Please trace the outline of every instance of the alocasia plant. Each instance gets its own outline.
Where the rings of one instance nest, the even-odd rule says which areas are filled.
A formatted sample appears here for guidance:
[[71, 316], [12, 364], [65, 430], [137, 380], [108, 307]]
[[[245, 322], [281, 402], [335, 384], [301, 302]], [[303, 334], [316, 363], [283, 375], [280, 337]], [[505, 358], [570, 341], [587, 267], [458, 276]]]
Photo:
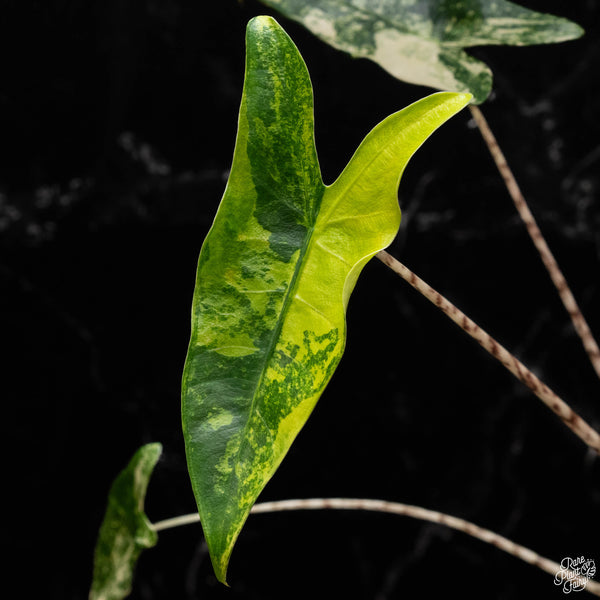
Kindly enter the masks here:
[[232, 547], [259, 493], [270, 479], [309, 416], [341, 358], [346, 338], [345, 310], [359, 274], [370, 258], [393, 241], [401, 221], [396, 193], [401, 175], [410, 157], [436, 128], [465, 106], [472, 97], [468, 94], [438, 92], [385, 119], [368, 134], [338, 179], [327, 187], [322, 180], [314, 142], [312, 89], [306, 66], [294, 44], [272, 17], [257, 17], [248, 24], [246, 71], [233, 164], [222, 202], [200, 253], [193, 304], [192, 331], [182, 384], [182, 418], [189, 472], [217, 579], [224, 582]]
[[[394, 240], [401, 219], [396, 194], [403, 169], [414, 152], [435, 129], [469, 102], [470, 94], [436, 93], [385, 119], [368, 134], [339, 178], [329, 187], [322, 182], [314, 141], [312, 90], [306, 66], [292, 41], [272, 18], [259, 16], [248, 24], [246, 74], [232, 170], [220, 208], [200, 254], [192, 316], [192, 333], [183, 377], [182, 416], [189, 471], [215, 573], [224, 583], [232, 547], [258, 495], [271, 477], [310, 414], [342, 356], [346, 334], [345, 311], [358, 276], [368, 260]], [[478, 102], [486, 98], [491, 82], [486, 67], [470, 59], [461, 48], [478, 43], [526, 43], [557, 41], [580, 35], [580, 30], [569, 22], [522, 9], [505, 1], [392, 0], [369, 3], [353, 0], [306, 2], [263, 0], [305, 23], [327, 41], [344, 38], [349, 52], [367, 55], [386, 66], [379, 42], [402, 41], [414, 62], [400, 61], [402, 69], [419, 73], [417, 82], [443, 88], [446, 84], [475, 92]], [[190, 521], [189, 515], [151, 525], [144, 514], [143, 501], [148, 480], [160, 453], [160, 444], [143, 447], [114, 483], [97, 545], [91, 599], [121, 600], [129, 593], [134, 566], [142, 549], [156, 544], [156, 531]], [[375, 55], [356, 50], [364, 41], [375, 42]], [[449, 72], [414, 68], [428, 63], [448, 66]], [[400, 31], [398, 15], [409, 33]], [[358, 501], [348, 501], [342, 505], [356, 507]], [[466, 532], [477, 529], [469, 523]]]
[[327, 43], [354, 56], [368, 58], [376, 62], [394, 76], [404, 81], [443, 90], [448, 89], [473, 93], [475, 103], [482, 103], [490, 93], [492, 85], [492, 74], [487, 66], [464, 51], [466, 47], [489, 45], [514, 45], [519, 46], [560, 42], [580, 37], [584, 32], [578, 25], [566, 19], [533, 11], [503, 0], [260, 0], [265, 4], [298, 21]]

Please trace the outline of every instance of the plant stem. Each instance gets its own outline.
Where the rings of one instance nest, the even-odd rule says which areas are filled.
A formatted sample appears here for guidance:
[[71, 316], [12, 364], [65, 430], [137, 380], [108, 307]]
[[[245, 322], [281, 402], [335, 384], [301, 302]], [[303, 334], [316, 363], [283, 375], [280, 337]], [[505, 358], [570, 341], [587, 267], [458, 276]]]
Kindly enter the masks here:
[[506, 187], [525, 226], [551, 278], [581, 340], [596, 373], [600, 379], [600, 350], [560, 268], [542, 234], [533, 216], [499, 145], [480, 109], [476, 106], [470, 105], [470, 111], [476, 123], [498, 169], [505, 183]]
[[191, 524], [199, 522], [199, 513], [189, 513], [191, 514], [182, 515], [159, 521], [151, 524], [151, 528], [156, 532], [177, 527]]
[[[310, 499], [298, 499], [258, 503], [252, 509], [250, 513], [254, 514], [298, 510], [320, 510], [324, 509], [343, 510], [361, 510], [395, 514], [444, 525], [490, 544], [527, 563], [533, 565], [554, 576], [561, 570], [561, 566], [557, 563], [541, 556], [531, 550], [512, 541], [490, 530], [480, 527], [468, 521], [439, 512], [430, 510], [417, 506], [380, 500], [366, 499], [334, 498], [314, 498]], [[199, 522], [198, 512], [154, 523], [152, 526], [155, 532], [173, 527]], [[594, 595], [600, 596], [600, 583], [588, 580], [585, 589]], [[566, 574], [575, 576], [574, 572]]]
[[400, 276], [435, 305], [474, 339], [495, 358], [499, 361], [534, 393], [545, 404], [579, 437], [591, 448], [600, 454], [600, 435], [576, 413], [555, 393], [538, 378], [513, 355], [453, 304], [404, 265], [385, 251], [381, 251], [375, 256]]

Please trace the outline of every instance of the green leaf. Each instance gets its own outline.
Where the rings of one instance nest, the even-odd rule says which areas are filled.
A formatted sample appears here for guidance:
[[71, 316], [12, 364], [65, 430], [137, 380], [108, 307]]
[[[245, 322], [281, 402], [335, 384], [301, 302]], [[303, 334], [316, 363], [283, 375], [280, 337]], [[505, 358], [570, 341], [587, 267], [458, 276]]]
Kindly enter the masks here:
[[314, 142], [312, 88], [306, 67], [294, 43], [272, 18], [259, 16], [248, 23], [246, 72], [233, 165], [222, 202], [200, 253], [193, 303], [191, 338], [182, 381], [182, 417], [189, 472], [217, 579], [224, 582], [232, 547], [255, 500], [280, 463], [314, 407], [342, 356], [346, 337], [345, 310], [360, 271], [371, 257], [393, 241], [401, 221], [396, 192], [401, 174], [412, 154], [437, 127], [470, 102], [469, 94], [437, 93], [385, 119], [369, 133], [337, 181], [329, 187], [323, 185]]
[[485, 45], [514, 45], [519, 46], [560, 42], [580, 37], [584, 32], [578, 25], [565, 19], [533, 11], [504, 0], [262, 0], [263, 3], [276, 9], [286, 16], [300, 22], [325, 42], [356, 57], [366, 57], [376, 62], [395, 77], [404, 81], [443, 90], [455, 90], [473, 94], [475, 103], [482, 103], [490, 93], [492, 85], [492, 73], [485, 64], [468, 55], [462, 48]]
[[117, 477], [111, 486], [106, 513], [101, 527], [95, 551], [93, 580], [88, 600], [120, 600], [128, 596], [131, 590], [134, 568], [142, 550], [156, 545], [158, 538], [144, 512], [144, 502], [149, 479], [162, 451], [161, 443], [153, 443], [141, 447], [135, 454], [127, 466]]

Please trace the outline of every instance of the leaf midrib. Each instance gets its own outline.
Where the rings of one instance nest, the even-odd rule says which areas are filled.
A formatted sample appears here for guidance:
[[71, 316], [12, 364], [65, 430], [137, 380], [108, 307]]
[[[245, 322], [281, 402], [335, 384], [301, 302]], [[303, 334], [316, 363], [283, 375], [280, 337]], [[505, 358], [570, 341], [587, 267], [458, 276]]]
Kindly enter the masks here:
[[[288, 310], [293, 301], [305, 264], [305, 258], [312, 242], [324, 194], [327, 187], [322, 180], [315, 148], [315, 157], [319, 174], [320, 196], [313, 223], [307, 226], [307, 234], [304, 242], [299, 250], [299, 254], [291, 280], [285, 295], [275, 328], [273, 330], [265, 356], [264, 364], [254, 390], [247, 420], [243, 428], [238, 433], [242, 438], [236, 455], [234, 464], [238, 463], [243, 451], [248, 444], [248, 438], [246, 434], [252, 417], [257, 411], [269, 436], [273, 442], [273, 434], [256, 406], [258, 393], [262, 388], [268, 368], [278, 343]], [[307, 198], [310, 193], [310, 183], [305, 174], [304, 178], [303, 193], [305, 201], [304, 205], [308, 206], [306, 202]], [[230, 490], [234, 487], [237, 477], [231, 477]], [[304, 168], [301, 173], [306, 173]]]
[[[379, 157], [384, 151], [387, 146], [383, 145], [366, 164], [362, 165], [355, 175], [344, 185], [343, 189], [324, 215], [321, 215], [322, 200], [326, 192], [333, 190], [343, 175], [343, 171], [337, 179], [330, 185], [326, 185], [320, 180], [320, 199], [313, 223], [308, 228], [307, 236], [300, 252], [291, 281], [286, 293], [265, 357], [265, 362], [254, 390], [248, 418], [244, 427], [240, 432], [243, 436], [236, 457], [236, 464], [247, 444], [248, 438], [246, 434], [252, 416], [257, 410], [256, 405], [258, 392], [262, 388], [267, 369], [278, 343], [281, 331], [289, 308], [292, 303], [305, 266], [305, 258], [312, 243], [316, 229], [322, 231], [331, 216], [337, 208], [342, 197], [355, 183], [362, 175]], [[306, 180], [303, 189], [305, 199], [310, 186]], [[272, 439], [272, 433], [265, 423], [268, 434]], [[236, 478], [232, 478], [232, 488]], [[317, 227], [320, 223], [321, 227]]]

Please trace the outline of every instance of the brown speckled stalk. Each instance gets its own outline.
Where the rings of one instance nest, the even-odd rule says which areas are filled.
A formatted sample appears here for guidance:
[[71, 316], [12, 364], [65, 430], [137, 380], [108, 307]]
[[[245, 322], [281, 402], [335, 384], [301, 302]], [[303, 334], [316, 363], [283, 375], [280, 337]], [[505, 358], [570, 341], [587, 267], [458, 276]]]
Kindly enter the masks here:
[[600, 454], [600, 435], [576, 413], [558, 396], [515, 357], [485, 331], [436, 290], [430, 286], [404, 265], [385, 251], [381, 251], [375, 256], [439, 308], [494, 357], [499, 361], [534, 393], [547, 406], [581, 439], [592, 449]]
[[570, 289], [566, 280], [540, 230], [533, 216], [499, 145], [480, 109], [473, 105], [469, 105], [473, 117], [504, 181], [507, 189], [524, 224], [553, 282], [579, 336], [595, 371], [600, 379], [600, 350], [586, 321]]

